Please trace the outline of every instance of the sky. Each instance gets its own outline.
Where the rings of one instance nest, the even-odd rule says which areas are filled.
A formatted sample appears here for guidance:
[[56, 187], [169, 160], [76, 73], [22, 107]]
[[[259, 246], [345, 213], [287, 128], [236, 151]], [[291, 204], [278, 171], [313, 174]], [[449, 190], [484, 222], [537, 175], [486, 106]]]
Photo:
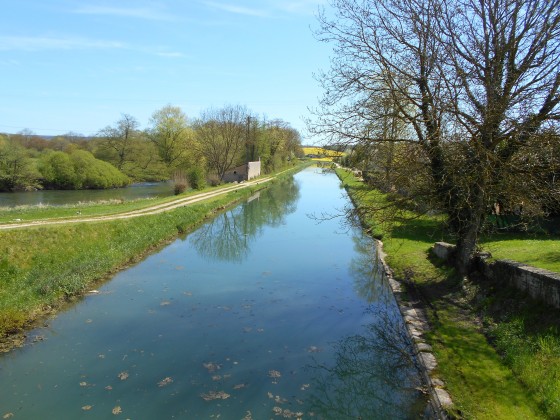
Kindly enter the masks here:
[[309, 116], [308, 108], [316, 105], [322, 91], [313, 75], [328, 68], [330, 47], [316, 40], [312, 31], [318, 27], [316, 16], [319, 7], [328, 5], [324, 0], [22, 0], [0, 0], [0, 132], [13, 133], [26, 129], [42, 135], [55, 135], [73, 132], [91, 136], [103, 128], [115, 125], [124, 113], [136, 117], [142, 129], [148, 127], [151, 114], [167, 105], [179, 106], [191, 121], [205, 110], [230, 105], [242, 105], [261, 118], [284, 120], [300, 131], [306, 141], [304, 118]]

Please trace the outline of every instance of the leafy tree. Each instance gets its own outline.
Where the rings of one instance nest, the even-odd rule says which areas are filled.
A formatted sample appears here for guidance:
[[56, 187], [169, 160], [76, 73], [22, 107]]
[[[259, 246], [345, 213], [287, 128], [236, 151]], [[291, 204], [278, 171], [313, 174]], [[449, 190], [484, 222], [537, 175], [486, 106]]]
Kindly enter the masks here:
[[160, 181], [169, 179], [169, 170], [159, 156], [158, 152], [154, 143], [141, 136], [134, 141], [131, 148], [130, 159], [125, 166], [123, 172], [132, 179], [139, 181]]
[[43, 177], [43, 185], [48, 188], [65, 189], [76, 189], [76, 187], [79, 183], [74, 166], [68, 154], [61, 151], [49, 151], [41, 156], [39, 160], [38, 167]]
[[25, 149], [17, 143], [0, 135], [0, 191], [8, 191], [23, 190], [37, 187], [37, 174], [33, 167], [32, 161], [28, 156]]
[[[415, 151], [416, 164], [426, 167], [417, 175], [426, 174], [427, 180], [418, 184], [429, 187], [429, 191], [411, 191], [415, 200], [427, 199], [430, 206], [446, 212], [450, 229], [457, 237], [456, 263], [460, 273], [466, 272], [486, 216], [495, 201], [507, 194], [509, 202], [520, 202], [519, 189], [507, 187], [520, 180], [534, 179], [533, 187], [542, 192], [544, 187], [535, 175], [541, 171], [538, 166], [519, 168], [519, 162], [527, 156], [531, 139], [560, 118], [558, 110], [560, 81], [560, 0], [379, 0], [331, 0], [335, 15], [320, 14], [318, 36], [321, 41], [334, 43], [334, 56], [330, 70], [318, 77], [326, 90], [309, 128], [316, 134], [329, 138], [333, 143], [343, 141], [349, 144], [384, 142], [407, 142]], [[383, 138], [369, 130], [378, 120], [382, 97], [391, 99], [390, 115], [406, 125], [401, 137]], [[548, 194], [534, 193], [530, 199], [541, 202], [533, 209], [543, 209]]]
[[194, 137], [192, 130], [188, 125], [187, 118], [180, 108], [169, 105], [157, 111], [151, 116], [148, 132], [149, 139], [153, 142], [157, 149], [159, 155], [163, 162], [171, 169], [185, 164], [194, 155], [194, 149], [193, 145]]
[[277, 119], [269, 122], [264, 126], [263, 132], [267, 146], [266, 151], [269, 152], [264, 154], [262, 159], [264, 163], [264, 167], [267, 172], [273, 171], [285, 165], [287, 161], [303, 153], [301, 150], [301, 137], [298, 131], [294, 129], [287, 123], [281, 120]]

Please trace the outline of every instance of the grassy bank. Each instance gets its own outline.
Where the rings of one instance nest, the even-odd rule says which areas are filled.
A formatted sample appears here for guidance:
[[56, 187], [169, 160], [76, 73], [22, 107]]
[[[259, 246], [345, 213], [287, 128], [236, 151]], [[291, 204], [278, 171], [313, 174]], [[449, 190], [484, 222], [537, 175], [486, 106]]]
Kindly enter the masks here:
[[[21, 333], [47, 314], [53, 312], [86, 292], [118, 270], [141, 259], [146, 254], [182, 233], [188, 232], [214, 214], [264, 188], [268, 184], [259, 184], [160, 214], [122, 220], [33, 227], [0, 232], [0, 341], [4, 349], [10, 348], [17, 339], [21, 339]], [[282, 173], [288, 175], [301, 168]]]
[[[8, 223], [13, 222], [17, 219], [24, 221], [31, 221], [51, 219], [73, 219], [83, 217], [118, 214], [130, 211], [138, 210], [150, 206], [172, 202], [177, 199], [177, 195], [159, 198], [150, 198], [131, 200], [119, 200], [117, 199], [94, 202], [87, 202], [65, 205], [45, 205], [8, 207], [0, 208], [0, 223]], [[197, 190], [190, 190], [180, 195], [181, 199], [195, 195], [201, 192], [209, 192], [218, 190], [222, 187], [208, 187], [201, 191]]]
[[[558, 312], [534, 303], [524, 296], [511, 290], [497, 289], [483, 282], [471, 283], [466, 291], [453, 270], [430, 257], [428, 251], [436, 240], [446, 240], [441, 221], [434, 217], [420, 217], [398, 221], [378, 223], [373, 217], [365, 215], [362, 221], [375, 235], [382, 238], [388, 262], [398, 279], [403, 280], [426, 301], [432, 329], [428, 339], [438, 360], [438, 374], [443, 378], [456, 406], [452, 416], [473, 419], [509, 419], [560, 418], [559, 402], [560, 398], [560, 336], [558, 330]], [[338, 171], [345, 187], [358, 203], [383, 204], [387, 198], [375, 190], [368, 192], [364, 185], [346, 172]], [[507, 248], [515, 246], [510, 237], [486, 238], [486, 243], [497, 255], [502, 248], [511, 260], [513, 253]], [[542, 256], [532, 258], [536, 261], [546, 262], [549, 248], [536, 247], [533, 252]]]

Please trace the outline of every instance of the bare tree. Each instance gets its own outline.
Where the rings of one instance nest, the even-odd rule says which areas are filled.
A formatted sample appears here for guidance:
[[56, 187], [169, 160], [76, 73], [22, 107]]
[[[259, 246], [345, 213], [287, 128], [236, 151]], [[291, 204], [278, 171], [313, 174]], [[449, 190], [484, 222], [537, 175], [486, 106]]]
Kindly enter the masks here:
[[[526, 147], [547, 123], [553, 123], [559, 119], [560, 0], [333, 0], [334, 19], [322, 12], [318, 39], [335, 44], [331, 70], [319, 75], [325, 94], [309, 127], [314, 133], [326, 136], [334, 142], [345, 141], [351, 145], [383, 141], [410, 143], [421, 151], [418, 160], [426, 165], [433, 205], [447, 214], [450, 228], [457, 237], [457, 266], [460, 273], [465, 273], [476, 246], [481, 228], [489, 208], [499, 195], [516, 193], [515, 189], [504, 189], [505, 181], [510, 183], [523, 174], [530, 176], [532, 171], [519, 171], [515, 165], [526, 151]], [[369, 129], [379, 121], [380, 98], [392, 98], [391, 117], [400, 119], [408, 128], [401, 137], [381, 138]], [[545, 198], [546, 194], [533, 194], [534, 199]]]
[[115, 166], [120, 170], [122, 170], [124, 165], [130, 158], [131, 151], [133, 150], [133, 146], [134, 138], [137, 137], [139, 124], [135, 118], [127, 114], [122, 114], [122, 118], [118, 121], [115, 126], [108, 126], [100, 131], [97, 136], [100, 137], [100, 146], [104, 149], [116, 155]]
[[245, 107], [238, 106], [226, 106], [220, 109], [210, 109], [202, 113], [200, 120], [195, 123], [195, 130], [200, 149], [206, 160], [208, 167], [216, 173], [220, 180], [223, 180], [224, 174], [238, 163], [243, 160], [245, 149], [245, 143], [247, 139], [247, 118], [250, 114]]

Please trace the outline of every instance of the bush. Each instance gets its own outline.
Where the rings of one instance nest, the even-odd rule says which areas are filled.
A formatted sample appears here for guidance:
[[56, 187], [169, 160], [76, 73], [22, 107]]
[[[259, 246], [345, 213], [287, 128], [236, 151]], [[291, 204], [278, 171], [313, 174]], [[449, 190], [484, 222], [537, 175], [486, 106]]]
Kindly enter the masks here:
[[177, 171], [173, 174], [172, 179], [174, 186], [174, 195], [178, 195], [186, 191], [189, 186], [189, 183], [183, 171]]
[[49, 152], [42, 155], [39, 160], [38, 167], [43, 177], [44, 185], [49, 188], [64, 189], [99, 189], [121, 187], [128, 185], [130, 182], [129, 178], [109, 163], [97, 159], [89, 152], [81, 150], [77, 150], [69, 154], [61, 151]]
[[211, 186], [217, 186], [221, 184], [222, 183], [220, 179], [217, 175], [211, 175], [209, 178], [209, 182]]
[[74, 167], [68, 154], [60, 151], [46, 153], [40, 157], [38, 164], [38, 168], [42, 175], [44, 185], [49, 188], [66, 189], [71, 189], [80, 188], [79, 181], [76, 176]]
[[73, 151], [70, 156], [75, 169], [76, 177], [79, 181], [79, 188], [88, 188], [99, 189], [121, 187], [127, 186], [130, 182], [129, 178], [111, 164], [97, 159], [89, 152], [81, 150]]
[[188, 174], [188, 180], [192, 188], [199, 190], [205, 189], [206, 185], [206, 177], [203, 169], [198, 167], [195, 167], [190, 170]]

